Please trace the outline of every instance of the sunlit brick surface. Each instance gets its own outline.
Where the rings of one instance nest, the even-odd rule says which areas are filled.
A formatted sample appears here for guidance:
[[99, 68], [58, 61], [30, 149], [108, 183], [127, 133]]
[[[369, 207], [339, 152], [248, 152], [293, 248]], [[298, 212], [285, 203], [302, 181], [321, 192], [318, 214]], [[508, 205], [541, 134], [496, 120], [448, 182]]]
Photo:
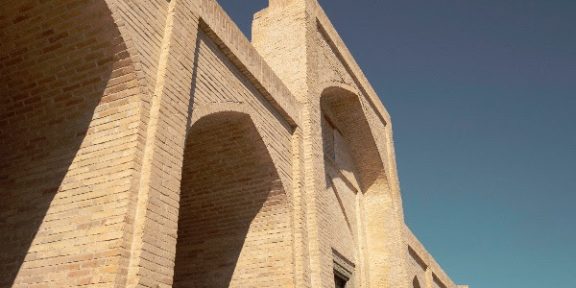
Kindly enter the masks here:
[[348, 280], [346, 287], [414, 288], [416, 278], [420, 287], [463, 288], [454, 284], [405, 224], [396, 167], [391, 119], [386, 109], [316, 0], [271, 0], [268, 7], [254, 16], [253, 41], [248, 41], [215, 0], [161, 0], [139, 1], [111, 0], [4, 0], [0, 6], [0, 243], [0, 287], [267, 287], [334, 288], [335, 272]]
[[122, 230], [128, 205], [131, 180], [134, 176], [133, 163], [136, 152], [140, 101], [133, 69], [111, 13], [106, 4], [100, 1], [3, 1], [0, 17], [1, 44], [0, 69], [0, 89], [2, 97], [0, 108], [0, 241], [2, 248], [0, 255], [0, 287], [59, 287], [81, 285], [102, 286], [111, 285], [117, 272], [121, 249]]

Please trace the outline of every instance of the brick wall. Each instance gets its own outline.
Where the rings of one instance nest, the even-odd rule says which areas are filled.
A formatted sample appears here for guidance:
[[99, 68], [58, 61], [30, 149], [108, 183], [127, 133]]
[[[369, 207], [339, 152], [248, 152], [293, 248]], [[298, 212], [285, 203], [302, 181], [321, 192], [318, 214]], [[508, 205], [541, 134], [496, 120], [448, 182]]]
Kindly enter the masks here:
[[195, 80], [192, 87], [193, 95], [193, 103], [192, 122], [196, 121], [204, 115], [217, 111], [238, 111], [251, 114], [267, 145], [281, 180], [286, 187], [286, 193], [291, 193], [292, 162], [290, 158], [292, 153], [291, 140], [292, 129], [279, 113], [274, 109], [255, 87], [253, 83], [239, 70], [229, 58], [218, 46], [213, 39], [201, 30], [198, 35], [198, 42]]
[[109, 286], [115, 279], [121, 252], [121, 240], [134, 166], [138, 135], [140, 100], [132, 65], [121, 37], [107, 4], [102, 1], [3, 1], [0, 16], [0, 90], [2, 97], [0, 112], [0, 239], [3, 251], [0, 255], [0, 287], [55, 287], [89, 285], [93, 287]]
[[427, 266], [421, 257], [410, 247], [407, 248], [408, 260], [408, 272], [412, 277], [413, 287], [416, 288], [417, 285], [422, 288], [427, 287], [426, 284], [427, 274], [426, 276], [427, 270]]
[[[193, 99], [192, 124], [189, 133], [183, 171], [179, 228], [179, 236], [176, 263], [175, 285], [185, 286], [191, 279], [202, 287], [275, 287], [279, 286], [288, 287], [293, 285], [293, 259], [291, 194], [292, 180], [292, 147], [290, 127], [257, 90], [252, 83], [205, 32], [199, 31], [196, 57], [196, 70], [192, 87]], [[205, 236], [197, 231], [210, 231]], [[194, 243], [185, 246], [180, 243]]]
[[191, 129], [186, 148], [183, 174], [179, 228], [174, 287], [289, 287], [292, 276], [292, 253], [290, 213], [287, 198], [276, 170], [264, 144], [248, 115], [235, 112], [224, 112], [201, 118]]
[[443, 270], [439, 264], [434, 259], [430, 253], [424, 247], [407, 226], [403, 228], [404, 237], [403, 238], [406, 249], [405, 252], [409, 260], [408, 264], [408, 268], [412, 275], [418, 276], [422, 287], [447, 288], [454, 288], [458, 287]]
[[[0, 241], [4, 249], [0, 257], [0, 287], [161, 287], [182, 286], [193, 276], [195, 285], [214, 287], [334, 287], [334, 260], [353, 270], [351, 287], [409, 287], [416, 271], [405, 249], [407, 243], [417, 243], [404, 229], [389, 115], [320, 7], [316, 0], [276, 0], [256, 16], [253, 46], [214, 0], [163, 0], [143, 1], [89, 0], [75, 1], [5, 0], [0, 11], [0, 131]], [[438, 267], [426, 272], [426, 283], [446, 283], [446, 288], [455, 286]]]
[[[362, 117], [362, 108], [357, 97], [353, 94], [343, 89], [330, 89], [325, 92], [320, 101], [323, 116], [322, 123], [324, 147], [324, 169], [328, 175], [326, 185], [333, 188], [327, 192], [328, 203], [321, 206], [321, 212], [330, 215], [329, 226], [323, 228], [328, 238], [322, 240], [328, 248], [334, 249], [344, 256], [356, 266], [354, 276], [350, 284], [354, 288], [376, 283], [368, 276], [378, 271], [372, 271], [375, 260], [382, 257], [382, 250], [377, 248], [377, 243], [382, 243], [385, 235], [377, 222], [384, 221], [392, 223], [394, 219], [386, 205], [389, 201], [384, 203], [380, 200], [390, 197], [389, 191], [384, 174], [384, 167], [371, 134], [367, 119]], [[352, 238], [344, 237], [351, 232]], [[333, 158], [326, 154], [334, 153]]]
[[[348, 133], [342, 133], [349, 143], [350, 153], [358, 165], [359, 186], [365, 195], [357, 204], [360, 210], [361, 231], [366, 231], [363, 240], [356, 242], [356, 249], [366, 249], [365, 257], [360, 253], [356, 263], [364, 285], [379, 287], [407, 287], [411, 284], [405, 269], [406, 256], [402, 252], [402, 233], [403, 221], [401, 201], [392, 159], [390, 119], [375, 93], [316, 1], [287, 0], [271, 2], [270, 6], [256, 15], [253, 31], [256, 46], [274, 70], [287, 84], [297, 98], [305, 100], [306, 105], [303, 112], [304, 149], [305, 186], [309, 194], [308, 202], [312, 208], [308, 209], [311, 267], [311, 282], [314, 287], [333, 287], [333, 252], [334, 246], [341, 246], [335, 239], [343, 240], [347, 226], [334, 224], [334, 202], [339, 200], [327, 186], [324, 172], [329, 169], [324, 163], [321, 127], [322, 117], [320, 99], [324, 95], [337, 97], [344, 96], [352, 101], [335, 101], [334, 105], [344, 107], [350, 111], [341, 116], [341, 122], [348, 126]], [[349, 197], [342, 206], [351, 206], [357, 200]]]
[[331, 233], [330, 245], [336, 253], [354, 265], [354, 269], [350, 271], [347, 287], [360, 287], [363, 280], [361, 274], [362, 265], [360, 252], [361, 242], [364, 236], [362, 229], [363, 225], [358, 209], [362, 193], [358, 181], [358, 173], [355, 160], [350, 152], [349, 143], [342, 131], [340, 119], [330, 107], [323, 107], [322, 129], [326, 177], [326, 188], [330, 201], [325, 204], [330, 220], [330, 227], [326, 227]]

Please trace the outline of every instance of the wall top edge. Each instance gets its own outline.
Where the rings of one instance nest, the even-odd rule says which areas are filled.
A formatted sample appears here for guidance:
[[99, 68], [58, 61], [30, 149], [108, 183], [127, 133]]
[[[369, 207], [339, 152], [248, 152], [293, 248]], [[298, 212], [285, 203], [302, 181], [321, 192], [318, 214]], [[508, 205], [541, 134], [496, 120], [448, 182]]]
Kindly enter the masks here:
[[244, 73], [256, 83], [260, 91], [263, 95], [280, 113], [293, 128], [300, 125], [300, 111], [302, 105], [294, 96], [279, 77], [273, 71], [247, 38], [241, 31], [236, 24], [219, 4], [214, 0], [196, 0], [197, 4], [194, 8], [199, 17], [202, 22], [214, 35], [229, 52], [234, 59], [231, 59], [240, 69]]
[[407, 246], [414, 251], [421, 260], [425, 262], [426, 266], [429, 267], [434, 275], [445, 285], [449, 288], [464, 288], [456, 285], [430, 253], [429, 253], [425, 247], [418, 239], [407, 225], [404, 225], [404, 240]]
[[333, 43], [334, 47], [342, 57], [343, 64], [349, 67], [352, 73], [352, 77], [356, 78], [360, 89], [364, 91], [366, 95], [365, 95], [375, 108], [377, 113], [381, 113], [381, 117], [387, 123], [391, 123], [391, 117], [383, 102], [375, 90], [343, 40], [339, 34], [323, 9], [317, 0], [306, 0], [309, 4], [309, 11], [316, 17], [316, 21], [323, 31], [322, 31]]

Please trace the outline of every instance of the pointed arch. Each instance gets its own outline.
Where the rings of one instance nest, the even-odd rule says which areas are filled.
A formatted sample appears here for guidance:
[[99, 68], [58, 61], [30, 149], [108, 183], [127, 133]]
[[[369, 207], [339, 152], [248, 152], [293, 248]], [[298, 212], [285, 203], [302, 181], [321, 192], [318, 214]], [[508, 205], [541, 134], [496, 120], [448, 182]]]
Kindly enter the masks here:
[[[386, 235], [395, 233], [398, 228], [398, 216], [396, 212], [394, 200], [386, 174], [385, 167], [362, 102], [358, 94], [339, 86], [333, 86], [324, 90], [321, 95], [320, 104], [322, 113], [324, 150], [326, 162], [334, 161], [336, 168], [341, 171], [339, 178], [351, 178], [357, 179], [360, 193], [356, 195], [356, 225], [351, 225], [353, 233], [357, 233], [356, 249], [358, 257], [356, 261], [358, 272], [355, 277], [361, 277], [363, 283], [368, 283], [369, 287], [384, 287], [390, 277], [389, 256], [394, 252], [381, 240], [390, 238]], [[352, 168], [347, 167], [346, 158], [339, 161], [337, 137], [346, 147], [342, 154], [349, 154]], [[332, 135], [327, 131], [333, 129]], [[354, 199], [347, 195], [348, 199]], [[331, 138], [334, 143], [330, 144]]]
[[[218, 112], [202, 117], [193, 124], [188, 134], [185, 148], [182, 178], [174, 282], [173, 287], [277, 287], [277, 281], [288, 281], [292, 275], [290, 263], [292, 259], [290, 218], [287, 198], [279, 176], [266, 146], [253, 122], [248, 114], [237, 112]], [[271, 277], [260, 277], [264, 273]]]
[[338, 86], [333, 86], [324, 90], [321, 96], [321, 108], [323, 116], [327, 118], [330, 123], [337, 131], [341, 133], [347, 144], [350, 153], [353, 159], [354, 165], [358, 172], [360, 188], [364, 193], [369, 192], [374, 185], [379, 186], [387, 183], [383, 160], [377, 146], [363, 108], [357, 94]]

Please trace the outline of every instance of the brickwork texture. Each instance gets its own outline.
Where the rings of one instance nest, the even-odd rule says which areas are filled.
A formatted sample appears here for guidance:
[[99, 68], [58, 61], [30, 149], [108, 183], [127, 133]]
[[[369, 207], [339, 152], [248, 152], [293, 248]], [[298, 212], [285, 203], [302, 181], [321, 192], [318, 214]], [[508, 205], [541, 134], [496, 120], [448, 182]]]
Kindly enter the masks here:
[[393, 143], [392, 119], [316, 0], [270, 0], [268, 7], [254, 15], [252, 42], [247, 39], [215, 0], [4, 0], [0, 6], [0, 225], [0, 287], [211, 287], [334, 287], [338, 283], [348, 288], [458, 288], [428, 252], [405, 225]]

